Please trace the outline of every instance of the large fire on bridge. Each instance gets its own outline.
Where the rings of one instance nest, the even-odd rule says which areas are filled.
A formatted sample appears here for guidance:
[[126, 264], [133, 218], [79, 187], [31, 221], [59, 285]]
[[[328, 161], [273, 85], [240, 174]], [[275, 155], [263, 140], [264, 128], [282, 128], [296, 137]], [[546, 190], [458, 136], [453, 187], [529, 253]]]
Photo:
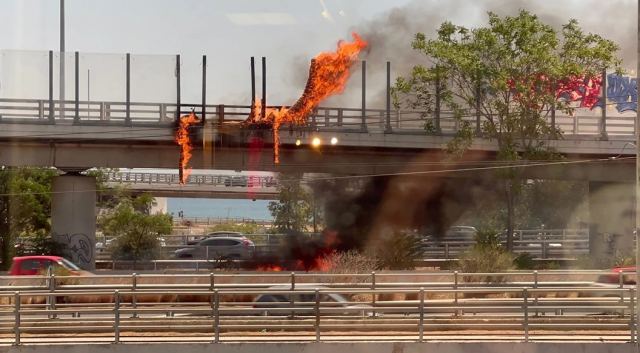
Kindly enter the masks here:
[[180, 117], [178, 126], [175, 137], [175, 141], [181, 148], [179, 164], [179, 174], [180, 184], [185, 184], [191, 172], [191, 168], [189, 168], [189, 162], [192, 156], [191, 152], [193, 148], [190, 136], [190, 127], [201, 121], [192, 111], [190, 114]]
[[279, 164], [279, 130], [284, 123], [293, 126], [301, 126], [306, 125], [308, 117], [321, 102], [332, 95], [342, 93], [351, 73], [350, 69], [356, 61], [361, 51], [368, 45], [357, 33], [352, 33], [353, 42], [339, 41], [335, 52], [322, 52], [312, 59], [307, 82], [304, 90], [301, 96], [294, 105], [289, 108], [283, 107], [278, 109], [266, 108], [263, 118], [262, 113], [262, 108], [260, 100], [256, 98], [251, 114], [245, 122], [246, 125], [272, 128], [273, 132], [274, 156], [274, 162]]

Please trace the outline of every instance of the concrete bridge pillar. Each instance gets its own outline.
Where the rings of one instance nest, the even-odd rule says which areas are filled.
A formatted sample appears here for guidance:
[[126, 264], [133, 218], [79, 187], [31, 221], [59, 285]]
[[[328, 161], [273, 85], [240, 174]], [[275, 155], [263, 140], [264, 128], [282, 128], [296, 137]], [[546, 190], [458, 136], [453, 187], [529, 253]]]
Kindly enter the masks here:
[[96, 181], [94, 177], [86, 176], [75, 173], [55, 177], [53, 181], [52, 210], [52, 235], [54, 240], [62, 246], [65, 257], [84, 269], [90, 271], [95, 270], [96, 197]]
[[631, 256], [634, 252], [635, 206], [635, 188], [633, 183], [621, 183], [589, 182], [589, 209], [590, 219], [589, 226], [590, 254], [593, 260], [608, 259], [612, 260], [616, 256]]

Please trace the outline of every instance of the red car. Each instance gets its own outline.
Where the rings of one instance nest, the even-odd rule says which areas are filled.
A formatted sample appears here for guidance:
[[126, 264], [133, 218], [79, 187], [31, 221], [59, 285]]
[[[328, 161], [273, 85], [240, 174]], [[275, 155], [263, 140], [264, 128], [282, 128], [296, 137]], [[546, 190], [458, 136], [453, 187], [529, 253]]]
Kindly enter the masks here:
[[9, 274], [13, 276], [36, 275], [45, 273], [50, 266], [53, 270], [57, 267], [63, 268], [67, 270], [73, 275], [79, 275], [85, 272], [72, 262], [60, 256], [36, 255], [38, 256], [26, 256], [14, 257], [12, 263]]

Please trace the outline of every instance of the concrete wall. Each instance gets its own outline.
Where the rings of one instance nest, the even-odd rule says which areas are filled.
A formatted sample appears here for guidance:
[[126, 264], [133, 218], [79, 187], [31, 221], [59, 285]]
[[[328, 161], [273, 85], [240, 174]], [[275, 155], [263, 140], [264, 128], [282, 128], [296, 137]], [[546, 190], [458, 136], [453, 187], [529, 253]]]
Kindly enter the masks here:
[[424, 353], [428, 352], [439, 353], [586, 353], [626, 353], [637, 352], [637, 346], [626, 343], [614, 344], [608, 343], [528, 343], [510, 342], [494, 343], [490, 342], [474, 343], [387, 343], [364, 342], [360, 343], [240, 343], [210, 344], [139, 344], [97, 345], [49, 345], [0, 347], [0, 352], [49, 353], [84, 353], [90, 349], [92, 353], [168, 353], [172, 352], [193, 353], [314, 353]]

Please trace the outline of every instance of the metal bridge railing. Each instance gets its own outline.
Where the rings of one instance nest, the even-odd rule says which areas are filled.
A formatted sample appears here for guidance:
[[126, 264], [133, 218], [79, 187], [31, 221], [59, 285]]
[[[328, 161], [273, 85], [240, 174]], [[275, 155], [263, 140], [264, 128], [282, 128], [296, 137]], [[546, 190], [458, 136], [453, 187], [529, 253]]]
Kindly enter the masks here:
[[[63, 124], [107, 125], [116, 126], [144, 125], [172, 126], [178, 113], [178, 104], [169, 102], [78, 101], [70, 100], [63, 101], [43, 99], [20, 99], [0, 98], [0, 122]], [[450, 113], [443, 112], [437, 117], [415, 110], [394, 110], [388, 118], [385, 109], [367, 109], [332, 107], [317, 107], [308, 120], [308, 128], [322, 131], [373, 132], [443, 135], [453, 134], [459, 130], [461, 122]], [[599, 116], [559, 116], [555, 118], [556, 127], [568, 135], [601, 136]], [[227, 122], [242, 122], [249, 116], [251, 109], [250, 105], [205, 104], [205, 120], [220, 124]], [[631, 116], [609, 116], [606, 121], [606, 131], [608, 135], [633, 136], [635, 129], [635, 119]], [[193, 109], [197, 114], [202, 108], [201, 104], [181, 104], [179, 114], [187, 114]], [[462, 119], [476, 125], [475, 118], [468, 117]], [[386, 127], [389, 119], [391, 129]], [[429, 128], [438, 125], [437, 129]]]
[[[433, 340], [482, 340], [531, 341], [574, 341], [579, 340], [637, 342], [637, 327], [634, 316], [635, 291], [631, 289], [614, 290], [619, 297], [601, 297], [613, 290], [596, 288], [398, 288], [388, 289], [330, 288], [297, 285], [299, 286], [259, 289], [220, 289], [215, 286], [198, 291], [170, 290], [56, 290], [48, 292], [0, 292], [0, 341], [7, 344], [60, 343], [78, 342], [88, 338], [93, 342], [133, 343], [142, 341], [149, 336], [166, 341], [204, 341], [214, 343], [245, 341], [248, 336], [274, 341], [302, 340], [306, 341], [369, 340], [418, 341]], [[579, 298], [567, 295], [577, 291], [590, 295]], [[255, 300], [268, 297], [275, 300]], [[57, 301], [57, 305], [48, 304]]]

